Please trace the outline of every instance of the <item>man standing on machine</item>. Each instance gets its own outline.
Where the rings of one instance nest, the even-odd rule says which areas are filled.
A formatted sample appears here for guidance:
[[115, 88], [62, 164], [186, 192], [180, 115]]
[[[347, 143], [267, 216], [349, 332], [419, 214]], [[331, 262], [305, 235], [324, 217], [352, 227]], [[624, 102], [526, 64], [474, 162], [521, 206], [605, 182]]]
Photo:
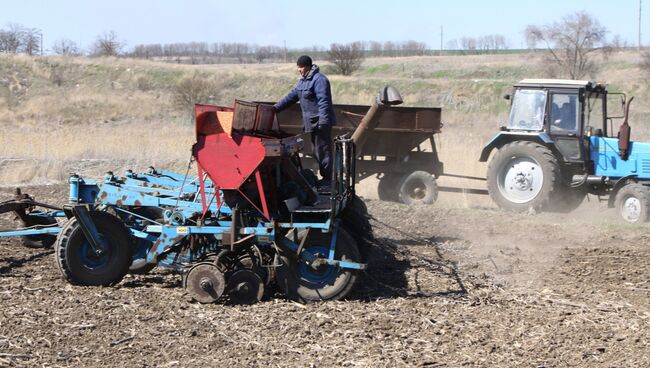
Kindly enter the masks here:
[[275, 111], [279, 112], [299, 101], [303, 117], [304, 131], [311, 133], [311, 140], [313, 147], [313, 154], [319, 166], [319, 171], [322, 178], [318, 183], [318, 187], [329, 187], [332, 177], [332, 151], [331, 130], [336, 121], [335, 113], [333, 107], [330, 83], [326, 76], [319, 72], [319, 67], [312, 63], [312, 59], [306, 55], [298, 57], [297, 63], [298, 71], [301, 77], [294, 89], [278, 102], [274, 106]]

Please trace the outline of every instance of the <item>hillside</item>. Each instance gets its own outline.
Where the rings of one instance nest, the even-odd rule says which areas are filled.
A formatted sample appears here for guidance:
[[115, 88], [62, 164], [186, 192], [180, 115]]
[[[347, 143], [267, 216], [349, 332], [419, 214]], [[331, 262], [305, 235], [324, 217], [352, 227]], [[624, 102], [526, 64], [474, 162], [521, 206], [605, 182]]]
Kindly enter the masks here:
[[[0, 55], [0, 184], [43, 183], [64, 181], [70, 171], [98, 174], [110, 169], [120, 171], [128, 167], [139, 169], [152, 165], [184, 170], [193, 136], [190, 113], [174, 104], [174, 90], [180, 81], [194, 75], [210, 82], [213, 87], [208, 103], [230, 105], [235, 98], [247, 100], [277, 100], [290, 90], [297, 78], [294, 64], [180, 65], [129, 59], [98, 58], [29, 57], [18, 55]], [[484, 175], [485, 165], [476, 161], [482, 146], [505, 119], [508, 105], [501, 97], [510, 90], [511, 85], [522, 78], [545, 77], [539, 54], [493, 55], [391, 58], [373, 58], [365, 61], [361, 70], [349, 77], [333, 75], [331, 65], [321, 65], [323, 70], [331, 79], [335, 103], [368, 104], [382, 85], [391, 84], [400, 90], [407, 106], [439, 106], [443, 108], [444, 129], [438, 141], [441, 156], [448, 170], [471, 175]], [[624, 91], [636, 97], [632, 110], [633, 139], [649, 139], [650, 95], [644, 75], [638, 67], [639, 55], [629, 50], [598, 61], [600, 70], [593, 79], [610, 84], [610, 91]]]

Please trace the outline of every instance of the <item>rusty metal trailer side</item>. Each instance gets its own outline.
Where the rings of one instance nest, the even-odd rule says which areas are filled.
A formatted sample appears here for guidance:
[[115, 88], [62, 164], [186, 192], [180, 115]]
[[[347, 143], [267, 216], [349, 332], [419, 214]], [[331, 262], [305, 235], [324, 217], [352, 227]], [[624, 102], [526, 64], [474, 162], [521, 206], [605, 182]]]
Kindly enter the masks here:
[[[443, 164], [439, 158], [434, 140], [435, 134], [441, 133], [441, 109], [433, 107], [393, 107], [384, 112], [377, 127], [371, 133], [363, 148], [357, 163], [357, 179], [359, 180], [375, 175], [380, 179], [378, 191], [381, 199], [398, 200], [407, 203], [433, 203], [437, 197], [438, 188], [435, 179], [443, 174]], [[333, 129], [332, 136], [354, 131], [369, 106], [357, 105], [334, 104], [337, 122]], [[294, 134], [302, 133], [303, 126], [300, 106], [296, 104], [278, 114], [278, 121], [281, 129]], [[312, 151], [311, 144], [307, 138], [305, 144], [306, 156], [309, 160]], [[308, 164], [312, 165], [313, 161], [308, 160]]]

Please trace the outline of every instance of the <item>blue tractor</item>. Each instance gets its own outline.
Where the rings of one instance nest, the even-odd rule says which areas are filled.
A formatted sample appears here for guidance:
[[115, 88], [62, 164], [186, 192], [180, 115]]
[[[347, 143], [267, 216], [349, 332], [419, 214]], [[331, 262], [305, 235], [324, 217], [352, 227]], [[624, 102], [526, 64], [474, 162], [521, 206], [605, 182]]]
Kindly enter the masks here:
[[[482, 150], [480, 161], [486, 162], [492, 151], [496, 150], [490, 161], [487, 174], [488, 193], [501, 209], [519, 212], [556, 211], [567, 212], [577, 208], [589, 193], [607, 201], [609, 207], [616, 207], [623, 219], [632, 223], [641, 223], [650, 220], [650, 143], [634, 142], [630, 141], [630, 127], [628, 123], [629, 105], [633, 98], [627, 99], [625, 93], [609, 93], [605, 85], [588, 81], [547, 79], [525, 79], [514, 86], [513, 94], [504, 96], [512, 102], [507, 123]], [[607, 108], [617, 107], [619, 114], [612, 114]], [[620, 99], [621, 109], [614, 102], [613, 95]], [[622, 119], [621, 123], [614, 128], [615, 119]]]

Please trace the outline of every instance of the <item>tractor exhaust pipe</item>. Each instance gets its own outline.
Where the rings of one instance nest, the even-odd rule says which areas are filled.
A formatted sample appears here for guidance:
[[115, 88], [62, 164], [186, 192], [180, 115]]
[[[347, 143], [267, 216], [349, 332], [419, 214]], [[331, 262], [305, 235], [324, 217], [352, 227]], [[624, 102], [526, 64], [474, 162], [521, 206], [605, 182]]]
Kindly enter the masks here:
[[619, 151], [619, 155], [622, 160], [627, 160], [629, 155], [630, 141], [630, 135], [631, 129], [628, 123], [629, 113], [630, 104], [635, 97], [631, 97], [629, 101], [627, 101], [625, 108], [625, 113], [624, 120], [619, 129], [618, 137], [619, 139], [619, 146], [618, 144]]
[[380, 92], [378, 96], [374, 99], [372, 105], [359, 124], [353, 134], [351, 138], [355, 145], [357, 157], [362, 154], [362, 150], [370, 132], [376, 128], [385, 109], [390, 106], [402, 104], [403, 100], [398, 90], [391, 86], [385, 86]]

